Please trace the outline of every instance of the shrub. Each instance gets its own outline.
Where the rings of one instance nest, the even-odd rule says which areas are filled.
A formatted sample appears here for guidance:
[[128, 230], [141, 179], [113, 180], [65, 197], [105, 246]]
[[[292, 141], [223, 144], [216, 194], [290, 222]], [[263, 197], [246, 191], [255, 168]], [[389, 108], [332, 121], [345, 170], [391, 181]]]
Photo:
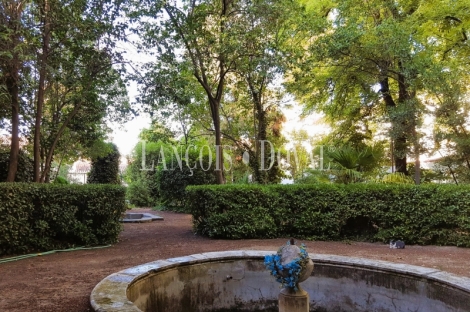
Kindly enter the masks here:
[[122, 182], [120, 181], [119, 168], [120, 154], [116, 145], [111, 143], [110, 144], [111, 150], [106, 156], [102, 157], [97, 157], [92, 160], [92, 166], [90, 172], [88, 176], [87, 183], [92, 184], [119, 184]]
[[392, 239], [400, 239], [409, 244], [419, 244], [452, 245], [470, 247], [470, 192], [469, 186], [439, 185], [355, 184], [346, 185], [332, 184], [316, 184], [312, 185], [276, 185], [268, 186], [246, 185], [198, 186], [187, 187], [186, 209], [193, 214], [195, 232], [211, 237], [226, 238], [248, 238], [293, 237], [312, 239], [334, 240], [349, 239], [387, 242]]
[[0, 233], [0, 255], [45, 250], [67, 248], [75, 246], [109, 244], [117, 241], [121, 229], [120, 218], [125, 209], [125, 190], [122, 186], [106, 185], [69, 185], [25, 183], [0, 183]]
[[[276, 206], [275, 197], [271, 196], [268, 188], [257, 185], [236, 185], [235, 184], [222, 186], [214, 185], [208, 186], [188, 187], [188, 197], [187, 209], [192, 212], [195, 228], [198, 233], [212, 237], [229, 238], [233, 239], [263, 237], [275, 237], [277, 233], [274, 216], [277, 214], [270, 211]], [[192, 200], [198, 200], [198, 203], [191, 203]]]
[[153, 202], [150, 193], [149, 188], [147, 184], [144, 180], [138, 180], [131, 183], [127, 188], [126, 197], [132, 205], [139, 207], [146, 207], [151, 206]]
[[[156, 175], [160, 199], [166, 209], [176, 211], [185, 211], [184, 206], [185, 188], [190, 185], [194, 185], [215, 184], [215, 176], [213, 170], [208, 170], [206, 171], [199, 168], [193, 169], [189, 169], [184, 160], [182, 160], [182, 168], [177, 167], [171, 170], [159, 170]], [[169, 163], [167, 168], [171, 168]], [[210, 168], [214, 168], [213, 163]]]
[[[33, 160], [22, 150], [20, 150], [19, 155], [17, 172], [15, 178], [15, 182], [33, 182], [34, 172]], [[5, 182], [7, 178], [9, 164], [10, 150], [0, 150], [0, 182]]]
[[57, 176], [52, 183], [57, 184], [61, 184], [65, 185], [70, 184], [68, 180], [66, 178], [59, 176]]

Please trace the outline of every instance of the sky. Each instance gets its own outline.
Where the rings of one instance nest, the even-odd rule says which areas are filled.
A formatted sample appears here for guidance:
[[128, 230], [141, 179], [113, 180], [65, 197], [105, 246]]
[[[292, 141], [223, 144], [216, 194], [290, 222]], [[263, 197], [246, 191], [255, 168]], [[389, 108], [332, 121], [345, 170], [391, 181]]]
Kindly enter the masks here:
[[312, 114], [305, 117], [301, 117], [302, 113], [302, 108], [299, 104], [295, 104], [289, 109], [284, 109], [283, 111], [287, 119], [283, 126], [283, 134], [286, 136], [293, 131], [306, 130], [310, 137], [317, 139], [318, 136], [326, 134], [331, 130], [326, 124], [322, 122], [322, 116], [319, 114]]
[[134, 146], [139, 142], [138, 136], [142, 129], [150, 127], [150, 118], [147, 116], [139, 116], [131, 121], [129, 121], [122, 126], [118, 125], [109, 125], [113, 130], [111, 137], [112, 143], [116, 144], [122, 156], [130, 155]]

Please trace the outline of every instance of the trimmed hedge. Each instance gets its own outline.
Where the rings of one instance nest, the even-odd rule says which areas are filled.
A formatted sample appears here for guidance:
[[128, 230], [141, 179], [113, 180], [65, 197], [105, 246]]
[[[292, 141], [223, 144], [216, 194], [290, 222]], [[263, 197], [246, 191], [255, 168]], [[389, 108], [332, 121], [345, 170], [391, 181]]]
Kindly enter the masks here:
[[116, 243], [121, 229], [120, 217], [125, 211], [125, 187], [113, 185], [69, 185], [26, 183], [0, 183], [0, 255], [24, 253], [35, 251], [39, 251], [68, 248], [76, 246], [86, 246]]
[[392, 239], [402, 239], [408, 244], [421, 244], [450, 245], [470, 247], [470, 187], [450, 185], [425, 185], [355, 184], [344, 185], [336, 184], [317, 184], [313, 185], [278, 185], [266, 186], [252, 185], [192, 186], [187, 188], [186, 206], [193, 216], [195, 232], [215, 238], [227, 238], [231, 239], [250, 238], [293, 237], [307, 239], [336, 240], [348, 239], [387, 242]]

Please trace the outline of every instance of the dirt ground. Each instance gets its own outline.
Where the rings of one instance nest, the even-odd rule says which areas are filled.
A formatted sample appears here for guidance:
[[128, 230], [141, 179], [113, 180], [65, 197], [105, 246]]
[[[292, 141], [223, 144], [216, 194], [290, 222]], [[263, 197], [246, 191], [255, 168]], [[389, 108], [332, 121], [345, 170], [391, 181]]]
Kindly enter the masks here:
[[[190, 215], [167, 212], [153, 212], [147, 209], [134, 209], [133, 212], [140, 211], [150, 212], [164, 217], [164, 221], [155, 221], [151, 223], [129, 223], [124, 225], [124, 230], [121, 234], [119, 243], [109, 248], [63, 252], [0, 264], [0, 311], [38, 311], [57, 312], [92, 311], [89, 302], [89, 296], [94, 286], [107, 275], [126, 268], [161, 259], [212, 251], [249, 249], [254, 250], [276, 250], [282, 245], [286, 243], [287, 239], [247, 240], [215, 240], [193, 235]], [[436, 268], [456, 274], [470, 277], [470, 248], [426, 246], [407, 246], [404, 250], [390, 249], [388, 245], [375, 243], [304, 241], [309, 253], [342, 255], [404, 263], [427, 267]]]

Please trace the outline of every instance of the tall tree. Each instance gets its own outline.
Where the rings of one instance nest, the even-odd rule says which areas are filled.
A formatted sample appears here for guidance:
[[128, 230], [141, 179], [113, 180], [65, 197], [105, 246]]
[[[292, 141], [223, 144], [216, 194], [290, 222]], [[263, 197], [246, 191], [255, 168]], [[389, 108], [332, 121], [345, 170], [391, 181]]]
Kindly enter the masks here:
[[[105, 117], [128, 110], [125, 94], [125, 86], [113, 64], [119, 61], [119, 54], [113, 51], [116, 35], [121, 29], [115, 18], [119, 12], [116, 2], [93, 0], [40, 0], [36, 1], [3, 1], [0, 19], [5, 21], [0, 28], [0, 34], [5, 40], [0, 45], [0, 85], [6, 86], [8, 91], [8, 100], [1, 98], [2, 107], [0, 117], [3, 123], [11, 128], [11, 155], [9, 181], [13, 181], [18, 148], [19, 126], [20, 120], [25, 124], [23, 135], [33, 144], [34, 166], [34, 182], [47, 182], [54, 156], [58, 147], [65, 144], [68, 136], [69, 146], [61, 149], [68, 152], [73, 144], [76, 149], [79, 143], [84, 148], [90, 147], [94, 140], [103, 138], [104, 132], [99, 129]], [[11, 107], [11, 113], [6, 114], [5, 106]], [[4, 117], [10, 117], [10, 122], [4, 123]]]
[[[274, 143], [281, 143], [280, 125], [286, 120], [281, 111], [281, 104], [284, 93], [276, 81], [281, 80], [287, 62], [291, 60], [285, 53], [286, 44], [291, 43], [296, 36], [296, 30], [291, 26], [294, 18], [303, 12], [299, 6], [289, 1], [267, 1], [250, 2], [241, 18], [244, 22], [239, 24], [240, 41], [243, 52], [236, 61], [235, 75], [231, 92], [236, 104], [243, 107], [247, 110], [243, 114], [250, 116], [254, 120], [250, 122], [244, 118], [245, 127], [237, 126], [246, 133], [231, 136], [237, 138], [239, 144], [245, 141], [242, 145], [251, 154], [250, 161], [250, 166], [253, 170], [254, 180], [259, 183], [277, 182], [278, 178], [273, 181], [269, 179], [280, 175], [272, 172], [280, 169], [277, 165], [268, 172], [267, 168], [272, 162], [270, 151], [271, 147], [267, 142], [268, 138]], [[249, 147], [246, 143], [247, 134], [250, 139]], [[226, 117], [229, 129], [232, 122]]]
[[193, 75], [203, 89], [206, 94], [214, 131], [217, 160], [216, 179], [219, 184], [225, 183], [223, 172], [223, 159], [220, 110], [223, 99], [227, 74], [234, 69], [235, 62], [242, 50], [238, 41], [240, 17], [243, 13], [245, 2], [235, 0], [214, 0], [186, 1], [175, 2], [142, 2], [133, 16], [142, 20], [152, 19], [143, 26], [144, 32], [144, 42], [147, 48], [156, 48], [160, 58], [172, 60], [182, 57], [188, 61]]
[[150, 115], [154, 124], [162, 123], [162, 125], [176, 124], [185, 140], [185, 144], [189, 143], [191, 130], [195, 121], [208, 118], [211, 120], [211, 116], [206, 113], [206, 105], [207, 97], [204, 91], [192, 74], [190, 62], [177, 60], [158, 59], [150, 63], [146, 63], [140, 66], [134, 65], [134, 72], [129, 74], [130, 78], [138, 83], [139, 93], [137, 100], [141, 105], [141, 109]]
[[41, 34], [40, 36], [42, 44], [42, 50], [38, 57], [39, 73], [37, 98], [34, 131], [34, 182], [40, 182], [41, 178], [40, 173], [40, 164], [41, 160], [40, 151], [40, 132], [43, 108], [45, 99], [45, 90], [47, 70], [47, 63], [49, 55], [51, 35], [51, 16], [50, 0], [44, 0], [38, 2], [39, 8], [39, 18], [41, 26]]
[[470, 73], [468, 69], [470, 27], [470, 4], [464, 1], [437, 0], [437, 1], [422, 2], [420, 9], [421, 36], [423, 41], [432, 43], [437, 65], [428, 73], [426, 88], [427, 86], [426, 102], [430, 109], [430, 113], [434, 118], [433, 138], [435, 145], [434, 151], [438, 157], [439, 171], [446, 172], [447, 179], [456, 183], [468, 183], [470, 179], [470, 135], [468, 131], [469, 119], [469, 93], [468, 82], [470, 78]]
[[8, 95], [7, 99], [0, 99], [4, 112], [8, 112], [11, 130], [11, 139], [10, 158], [7, 178], [7, 182], [14, 182], [17, 171], [19, 152], [20, 147], [19, 142], [20, 113], [21, 99], [20, 91], [21, 85], [21, 76], [27, 56], [28, 32], [25, 27], [24, 15], [26, 15], [25, 11], [29, 1], [2, 0], [0, 4], [0, 85], [4, 85]]
[[450, 181], [457, 183], [468, 183], [470, 180], [470, 134], [468, 130], [470, 109], [468, 81], [470, 79], [468, 70], [461, 69], [455, 64], [444, 74], [440, 74], [431, 86], [426, 99], [434, 117], [433, 138], [435, 146], [434, 151], [438, 157], [438, 163]]
[[391, 137], [395, 171], [406, 173], [409, 142], [412, 146], [412, 153], [418, 161], [420, 150], [418, 130], [424, 108], [417, 95], [424, 90], [422, 76], [433, 61], [432, 52], [426, 50], [426, 45], [417, 33], [420, 26], [416, 21], [419, 16], [420, 1], [368, 1], [350, 0], [338, 2], [325, 1], [307, 2], [314, 22], [310, 27], [315, 30], [309, 43], [304, 64], [293, 71], [294, 83], [290, 89], [302, 97], [308, 108], [322, 111], [328, 115], [330, 119], [338, 123], [348, 122], [350, 115], [358, 119], [365, 119], [383, 114], [391, 125], [389, 133]]
[[[261, 142], [267, 139], [268, 128], [283, 119], [278, 108], [279, 95], [274, 92], [271, 84], [280, 77], [283, 62], [287, 60], [280, 53], [283, 40], [291, 35], [288, 17], [297, 7], [292, 2], [278, 1], [218, 1], [184, 1], [178, 4], [163, 4], [159, 7], [148, 4], [138, 10], [133, 16], [137, 18], [143, 15], [157, 17], [157, 21], [152, 20], [144, 26], [146, 36], [144, 42], [147, 49], [154, 47], [161, 60], [153, 62], [150, 70], [153, 83], [152, 93], [167, 102], [176, 102], [187, 107], [192, 107], [191, 112], [205, 117], [205, 112], [200, 105], [201, 99], [199, 95], [202, 91], [206, 96], [211, 124], [205, 123], [201, 118], [197, 118], [206, 130], [213, 131], [219, 159], [219, 168], [222, 168], [222, 136], [233, 141], [243, 149], [248, 149], [252, 155], [250, 163], [253, 167], [256, 181], [264, 183], [269, 175], [258, 168], [261, 162], [269, 163], [269, 152], [261, 153]], [[246, 128], [252, 126], [249, 134], [234, 131], [235, 125], [229, 120], [244, 119], [247, 123]], [[230, 115], [231, 113], [248, 115], [255, 119], [249, 121], [244, 117]], [[187, 73], [191, 73], [199, 88], [189, 81]], [[223, 179], [222, 170], [217, 170], [219, 184]], [[236, 106], [246, 107], [237, 111]], [[181, 46], [185, 48], [183, 52], [178, 51]], [[249, 145], [243, 142], [249, 139]], [[266, 156], [261, 161], [261, 155]]]
[[[128, 111], [125, 87], [118, 72], [112, 65], [120, 62], [120, 54], [113, 51], [115, 41], [119, 39], [115, 34], [116, 4], [112, 1], [72, 1], [67, 7], [60, 1], [50, 1], [49, 9], [54, 18], [49, 25], [44, 22], [44, 29], [49, 28], [50, 34], [50, 48], [45, 47], [46, 41], [43, 35], [43, 52], [40, 59], [39, 69], [43, 71], [45, 61], [47, 82], [44, 92], [44, 110], [40, 104], [41, 80], [39, 80], [38, 99], [38, 104], [36, 108], [36, 117], [41, 116], [44, 129], [40, 129], [41, 139], [39, 148], [35, 138], [35, 150], [41, 151], [41, 162], [43, 166], [40, 178], [41, 182], [48, 181], [52, 162], [57, 148], [65, 144], [79, 143], [85, 149], [91, 147], [96, 140], [104, 139], [105, 132], [100, 129], [105, 117], [118, 119]], [[38, 122], [36, 118], [36, 125], [34, 134], [36, 139]], [[43, 60], [46, 52], [48, 58]]]

